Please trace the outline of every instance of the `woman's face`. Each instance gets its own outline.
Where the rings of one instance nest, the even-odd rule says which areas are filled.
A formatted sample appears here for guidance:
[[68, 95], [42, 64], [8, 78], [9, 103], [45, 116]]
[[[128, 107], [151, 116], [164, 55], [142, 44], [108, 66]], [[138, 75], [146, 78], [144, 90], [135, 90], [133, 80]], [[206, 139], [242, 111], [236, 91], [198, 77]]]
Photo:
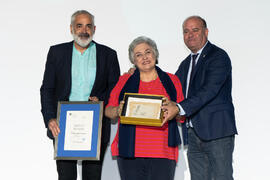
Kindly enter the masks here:
[[150, 71], [154, 69], [156, 62], [156, 58], [152, 49], [149, 45], [145, 43], [140, 43], [142, 44], [138, 44], [134, 49], [134, 63], [140, 71]]

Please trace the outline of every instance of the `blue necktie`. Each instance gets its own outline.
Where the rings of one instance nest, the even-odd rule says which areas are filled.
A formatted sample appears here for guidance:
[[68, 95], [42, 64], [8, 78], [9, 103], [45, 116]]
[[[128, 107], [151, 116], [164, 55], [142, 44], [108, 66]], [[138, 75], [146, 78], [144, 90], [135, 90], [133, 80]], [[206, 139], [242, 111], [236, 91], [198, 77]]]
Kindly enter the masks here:
[[[194, 71], [196, 64], [196, 59], [198, 55], [198, 52], [197, 54], [193, 54], [192, 57], [192, 67], [190, 76], [190, 80], [191, 82], [192, 76], [193, 78]], [[189, 81], [189, 85], [190, 83]]]

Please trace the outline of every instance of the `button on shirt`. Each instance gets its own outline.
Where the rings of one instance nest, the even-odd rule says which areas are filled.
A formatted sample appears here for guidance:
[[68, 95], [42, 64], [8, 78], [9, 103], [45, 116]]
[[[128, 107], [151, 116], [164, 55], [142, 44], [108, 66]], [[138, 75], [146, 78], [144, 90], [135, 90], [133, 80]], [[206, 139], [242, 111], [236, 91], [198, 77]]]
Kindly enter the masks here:
[[71, 77], [72, 75], [71, 91], [69, 99], [71, 101], [88, 101], [88, 99], [92, 90], [96, 75], [96, 47], [95, 43], [91, 42], [88, 48], [82, 53], [76, 49], [74, 45], [73, 44], [72, 63], [72, 72]]

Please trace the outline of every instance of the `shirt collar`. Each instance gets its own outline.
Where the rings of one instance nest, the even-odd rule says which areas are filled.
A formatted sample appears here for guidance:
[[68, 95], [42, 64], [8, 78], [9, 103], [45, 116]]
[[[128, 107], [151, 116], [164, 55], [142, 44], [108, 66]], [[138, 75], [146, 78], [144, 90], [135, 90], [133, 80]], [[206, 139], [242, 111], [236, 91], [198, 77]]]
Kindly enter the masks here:
[[90, 47], [93, 46], [94, 42], [93, 44], [93, 41], [91, 41], [87, 49], [82, 53], [76, 49], [74, 42], [75, 43], [74, 41], [73, 46], [73, 52], [74, 52], [79, 55], [84, 55], [90, 51]]
[[195, 53], [191, 52], [191, 56], [195, 54], [196, 54], [200, 55], [206, 45], [207, 45], [208, 41], [207, 41], [203, 47], [198, 51]]

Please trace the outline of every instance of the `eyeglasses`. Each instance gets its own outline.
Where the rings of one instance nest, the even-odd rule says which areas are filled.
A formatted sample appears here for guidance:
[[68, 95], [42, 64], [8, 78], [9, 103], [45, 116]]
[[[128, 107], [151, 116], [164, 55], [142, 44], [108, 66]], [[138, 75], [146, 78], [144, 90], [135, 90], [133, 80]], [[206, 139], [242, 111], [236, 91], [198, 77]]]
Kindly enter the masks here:
[[151, 50], [147, 50], [143, 53], [136, 53], [135, 56], [136, 59], [141, 59], [145, 57], [150, 57], [151, 56], [153, 52]]

